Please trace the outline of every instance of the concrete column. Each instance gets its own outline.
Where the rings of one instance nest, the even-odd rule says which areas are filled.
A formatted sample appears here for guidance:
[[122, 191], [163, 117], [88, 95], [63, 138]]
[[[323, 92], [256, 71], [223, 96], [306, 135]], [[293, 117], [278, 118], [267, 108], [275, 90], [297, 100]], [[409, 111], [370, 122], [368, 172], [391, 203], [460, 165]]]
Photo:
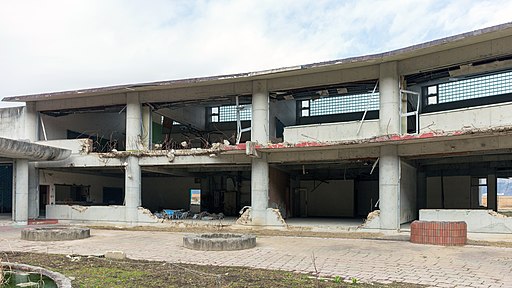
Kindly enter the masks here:
[[[138, 161], [138, 157], [134, 156], [128, 156], [126, 160], [125, 171], [125, 193], [126, 221], [130, 223], [137, 223], [138, 208], [141, 204], [141, 170]], [[127, 93], [126, 122], [126, 151], [130, 151], [139, 150], [143, 148], [141, 145], [141, 134], [142, 116], [138, 93]]]
[[400, 188], [399, 184], [400, 178], [400, 161], [397, 155], [397, 146], [394, 145], [380, 146], [379, 175], [379, 197], [380, 223], [381, 229], [395, 230], [399, 229], [400, 207]]
[[137, 222], [137, 211], [139, 206], [141, 206], [141, 171], [140, 167], [138, 163], [138, 158], [134, 156], [127, 157], [125, 172], [125, 197], [126, 217], [126, 221], [132, 223]]
[[17, 159], [15, 162], [15, 189], [14, 202], [13, 219], [16, 224], [21, 225], [28, 225], [28, 183], [29, 177], [28, 160], [22, 159]]
[[141, 150], [141, 135], [142, 117], [141, 106], [139, 100], [139, 96], [137, 92], [132, 93], [127, 93], [126, 97], [127, 101], [126, 114], [126, 151], [135, 150]]
[[382, 135], [399, 134], [401, 125], [399, 112], [400, 108], [400, 104], [399, 77], [398, 73], [397, 62], [388, 62], [380, 64], [379, 94], [380, 92], [379, 122], [380, 134]]
[[497, 182], [496, 175], [492, 174], [487, 176], [487, 208], [492, 210], [497, 211]]
[[28, 218], [33, 219], [38, 218], [40, 213], [39, 208], [40, 195], [39, 190], [39, 169], [35, 169], [35, 162], [28, 162], [28, 178], [29, 176], [28, 183]]
[[[252, 225], [266, 225], [266, 216], [269, 198], [269, 170], [267, 158], [264, 153], [260, 153], [262, 158], [253, 158], [251, 165], [251, 193]], [[254, 81], [253, 84], [251, 134], [251, 140], [265, 145], [269, 139], [269, 96], [266, 81]]]
[[[36, 169], [34, 162], [28, 163], [28, 218], [35, 218], [39, 217], [39, 169]], [[25, 138], [31, 142], [39, 141], [39, 114], [36, 110], [36, 102], [27, 102], [25, 109]]]
[[151, 150], [152, 140], [152, 122], [151, 111], [150, 107], [146, 106], [142, 107], [142, 136], [141, 138], [144, 149], [148, 149]]
[[266, 144], [269, 140], [269, 94], [267, 89], [267, 85], [266, 81], [254, 81], [253, 84], [252, 107], [251, 136], [251, 141], [257, 142], [261, 144]]

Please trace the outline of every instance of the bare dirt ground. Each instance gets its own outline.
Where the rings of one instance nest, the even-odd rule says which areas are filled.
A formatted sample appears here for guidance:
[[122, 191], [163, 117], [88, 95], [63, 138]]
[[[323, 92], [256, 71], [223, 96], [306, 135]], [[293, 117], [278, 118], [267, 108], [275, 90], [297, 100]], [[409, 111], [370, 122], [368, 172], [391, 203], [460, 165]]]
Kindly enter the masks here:
[[3, 261], [23, 263], [42, 267], [59, 272], [71, 278], [73, 283], [73, 287], [313, 287], [359, 287], [363, 288], [374, 287], [388, 288], [392, 287], [411, 288], [424, 287], [419, 285], [395, 283], [386, 285], [378, 284], [359, 283], [358, 279], [324, 278], [318, 278], [313, 275], [306, 275], [289, 272], [241, 267], [231, 267], [204, 265], [194, 265], [153, 261], [113, 260], [99, 257], [72, 255], [64, 255], [12, 252], [0, 253]]

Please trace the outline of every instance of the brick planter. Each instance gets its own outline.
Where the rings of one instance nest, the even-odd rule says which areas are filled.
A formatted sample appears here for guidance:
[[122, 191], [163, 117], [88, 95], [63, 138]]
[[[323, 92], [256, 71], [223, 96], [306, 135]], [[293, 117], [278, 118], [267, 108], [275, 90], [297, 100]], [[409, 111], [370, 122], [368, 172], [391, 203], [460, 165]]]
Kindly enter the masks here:
[[429, 244], [449, 246], [462, 246], [466, 244], [467, 240], [467, 225], [464, 221], [454, 222], [426, 221], [413, 221], [410, 228], [411, 230], [410, 240], [412, 243], [425, 244]]

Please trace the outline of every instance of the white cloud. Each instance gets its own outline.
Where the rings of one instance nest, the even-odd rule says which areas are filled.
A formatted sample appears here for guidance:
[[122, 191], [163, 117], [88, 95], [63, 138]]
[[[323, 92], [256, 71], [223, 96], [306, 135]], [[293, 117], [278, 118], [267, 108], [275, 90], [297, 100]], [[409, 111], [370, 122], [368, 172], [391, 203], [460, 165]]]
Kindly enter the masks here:
[[251, 71], [288, 66], [381, 52], [509, 21], [508, 11], [512, 11], [512, 1], [419, 1], [398, 0], [388, 1], [353, 0], [349, 1], [268, 1], [85, 1], [3, 1], [0, 5], [0, 96], [38, 93], [128, 83], [152, 81]]

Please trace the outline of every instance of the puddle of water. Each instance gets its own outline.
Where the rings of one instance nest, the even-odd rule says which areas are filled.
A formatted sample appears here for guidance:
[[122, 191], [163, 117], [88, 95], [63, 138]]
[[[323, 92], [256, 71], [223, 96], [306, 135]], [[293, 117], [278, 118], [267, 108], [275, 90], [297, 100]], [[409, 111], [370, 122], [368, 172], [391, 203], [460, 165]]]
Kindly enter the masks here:
[[2, 283], [0, 283], [0, 287], [13, 288], [27, 287], [38, 288], [58, 288], [54, 281], [47, 277], [43, 275], [35, 273], [31, 273], [11, 271], [5, 271], [4, 274], [4, 278]]

